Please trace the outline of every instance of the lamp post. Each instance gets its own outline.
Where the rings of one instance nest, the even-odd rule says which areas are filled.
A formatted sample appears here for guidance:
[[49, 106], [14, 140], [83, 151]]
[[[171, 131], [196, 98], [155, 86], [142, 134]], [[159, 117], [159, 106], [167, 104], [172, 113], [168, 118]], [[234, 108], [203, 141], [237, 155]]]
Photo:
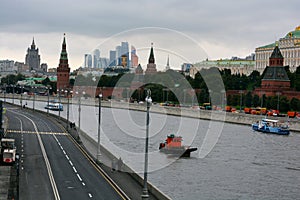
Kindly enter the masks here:
[[47, 87], [47, 94], [48, 98], [47, 103], [48, 108], [47, 111], [47, 115], [49, 115], [49, 98], [50, 94], [49, 90], [53, 88], [50, 87]]
[[14, 95], [15, 91], [14, 88], [15, 90], [15, 85], [11, 86], [13, 87], [13, 105], [14, 103]]
[[21, 91], [21, 97], [20, 102], [21, 108], [22, 110], [22, 100], [23, 88], [25, 87], [21, 86], [20, 85]]
[[7, 88], [5, 84], [5, 89], [3, 93], [4, 93], [4, 103], [6, 103], [6, 88]]
[[35, 109], [35, 91], [36, 87], [32, 87], [33, 89], [33, 112]]
[[71, 93], [73, 92], [68, 90], [70, 89], [65, 90], [65, 93], [67, 93], [67, 126], [66, 127], [68, 133], [69, 130], [69, 97], [70, 93]]
[[[79, 128], [78, 133], [79, 133], [80, 133], [81, 129], [81, 120], [80, 122], [81, 118], [81, 96], [79, 92], [76, 92], [77, 95], [79, 95], [78, 105], [79, 103], [78, 111], [79, 115], [78, 116], [78, 130]], [[83, 90], [82, 94], [84, 95], [85, 93]], [[78, 134], [78, 135], [79, 138], [79, 134]]]
[[151, 90], [149, 88], [147, 91], [147, 95], [145, 100], [146, 102], [147, 107], [146, 124], [146, 135], [145, 150], [145, 154], [144, 171], [144, 182], [143, 186], [142, 195], [141, 194], [142, 199], [148, 199], [149, 197], [147, 186], [147, 182], [148, 164], [148, 151], [149, 133], [149, 112], [150, 106], [152, 102], [151, 94]]
[[[263, 93], [265, 92], [261, 91], [260, 90], [261, 96], [261, 109], [263, 106]], [[262, 115], [262, 112], [259, 113]]]
[[98, 141], [97, 156], [97, 160], [100, 164], [100, 158], [101, 154], [100, 149], [100, 135], [101, 129], [100, 131], [101, 127], [101, 105], [102, 93], [100, 93], [99, 96], [99, 103], [98, 110], [99, 108], [98, 115]]
[[57, 94], [59, 98], [59, 103], [58, 107], [59, 115], [59, 120], [60, 118], [60, 108], [61, 100], [60, 89], [57, 89]]
[[277, 96], [277, 110], [279, 113], [279, 96], [282, 94], [280, 92], [276, 92]]
[[241, 114], [242, 106], [242, 97], [243, 91], [242, 90], [238, 91], [240, 92], [240, 112]]

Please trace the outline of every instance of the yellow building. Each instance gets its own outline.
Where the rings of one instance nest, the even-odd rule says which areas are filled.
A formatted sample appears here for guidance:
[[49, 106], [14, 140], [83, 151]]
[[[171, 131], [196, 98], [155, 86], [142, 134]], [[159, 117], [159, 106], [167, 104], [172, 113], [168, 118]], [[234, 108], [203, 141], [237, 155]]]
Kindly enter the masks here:
[[294, 72], [296, 69], [300, 64], [300, 26], [297, 26], [294, 31], [289, 31], [291, 32], [287, 33], [285, 37], [279, 39], [279, 41], [274, 42], [274, 43], [259, 47], [255, 49], [256, 57], [256, 61], [255, 66], [256, 70], [262, 73], [266, 67], [267, 66], [269, 65], [269, 58], [271, 55], [276, 45], [278, 45], [279, 48], [284, 58], [284, 66], [289, 66], [291, 72]]

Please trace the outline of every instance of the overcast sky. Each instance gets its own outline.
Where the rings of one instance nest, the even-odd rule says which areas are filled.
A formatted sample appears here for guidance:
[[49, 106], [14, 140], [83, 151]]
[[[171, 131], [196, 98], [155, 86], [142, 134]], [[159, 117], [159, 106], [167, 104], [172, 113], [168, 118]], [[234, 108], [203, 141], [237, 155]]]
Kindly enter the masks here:
[[148, 58], [150, 44], [154, 42], [154, 51], [157, 65], [161, 70], [165, 65], [169, 54], [171, 67], [178, 69], [182, 62], [196, 62], [207, 58], [209, 59], [230, 58], [234, 56], [244, 57], [254, 52], [256, 47], [271, 43], [293, 30], [300, 25], [299, 9], [300, 5], [300, 0], [251, 0], [227, 0], [223, 1], [211, 0], [200, 1], [196, 0], [187, 1], [153, 0], [130, 0], [126, 1], [116, 0], [89, 0], [85, 1], [63, 0], [0, 0], [0, 60], [7, 59], [24, 62], [27, 48], [31, 45], [33, 36], [41, 57], [41, 63], [47, 63], [49, 67], [57, 67], [59, 60], [63, 36], [66, 32], [67, 48], [70, 67], [74, 70], [83, 64], [84, 54], [99, 48], [101, 52], [101, 57], [108, 57], [108, 51], [123, 41], [128, 41], [130, 45], [135, 46], [143, 68], [145, 69]]

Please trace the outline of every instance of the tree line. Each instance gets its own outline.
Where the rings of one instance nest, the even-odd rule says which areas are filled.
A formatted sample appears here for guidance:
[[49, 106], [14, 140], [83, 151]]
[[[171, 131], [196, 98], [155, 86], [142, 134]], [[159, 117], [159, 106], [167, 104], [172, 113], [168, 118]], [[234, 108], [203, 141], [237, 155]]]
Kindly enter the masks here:
[[[212, 92], [207, 85], [213, 85], [218, 90], [225, 89], [225, 91], [232, 90], [242, 90], [247, 92], [240, 95], [227, 95], [225, 104], [239, 108], [241, 101], [242, 103], [242, 107], [255, 107], [260, 106], [265, 107], [268, 109], [275, 109], [279, 107], [281, 112], [285, 112], [289, 110], [300, 111], [300, 100], [296, 98], [290, 99], [284, 96], [264, 96], [260, 97], [251, 93], [257, 87], [261, 87], [261, 81], [264, 75], [259, 73], [258, 71], [253, 71], [249, 76], [237, 74], [231, 74], [231, 70], [229, 69], [218, 70], [217, 68], [212, 68], [208, 69], [201, 69], [193, 78], [182, 73], [171, 70], [164, 72], [159, 72], [154, 75], [139, 75], [128, 73], [121, 73], [115, 76], [104, 75], [100, 76], [94, 76], [90, 74], [86, 76], [79, 75], [74, 79], [70, 79], [70, 85], [83, 86], [88, 86], [93, 85], [99, 87], [119, 87], [126, 88], [123, 92], [123, 97], [128, 99], [128, 94], [130, 94], [130, 98], [138, 101], [145, 99], [146, 90], [151, 88], [153, 101], [158, 102], [170, 101], [175, 103], [190, 102], [201, 105], [211, 100]], [[291, 90], [300, 91], [300, 67], [297, 67], [296, 72], [291, 72], [287, 65], [286, 71], [291, 83]], [[16, 84], [18, 80], [24, 80], [25, 78], [22, 74], [16, 75], [9, 75], [1, 79], [1, 86], [5, 85]], [[56, 82], [51, 82], [48, 77], [41, 82], [46, 86], [51, 86], [52, 90], [56, 92]], [[142, 88], [135, 91], [131, 91], [130, 88], [133, 82], [138, 82], [142, 83]], [[188, 93], [189, 89], [196, 91], [194, 96]], [[222, 82], [218, 82], [218, 78], [213, 76], [221, 76]]]

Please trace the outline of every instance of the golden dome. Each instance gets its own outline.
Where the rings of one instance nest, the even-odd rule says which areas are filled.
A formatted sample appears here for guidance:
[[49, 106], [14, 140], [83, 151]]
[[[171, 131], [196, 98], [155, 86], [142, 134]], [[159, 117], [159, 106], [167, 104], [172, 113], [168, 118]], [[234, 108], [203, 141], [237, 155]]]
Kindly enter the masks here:
[[299, 26], [294, 29], [297, 31], [299, 31], [300, 30], [300, 26]]

